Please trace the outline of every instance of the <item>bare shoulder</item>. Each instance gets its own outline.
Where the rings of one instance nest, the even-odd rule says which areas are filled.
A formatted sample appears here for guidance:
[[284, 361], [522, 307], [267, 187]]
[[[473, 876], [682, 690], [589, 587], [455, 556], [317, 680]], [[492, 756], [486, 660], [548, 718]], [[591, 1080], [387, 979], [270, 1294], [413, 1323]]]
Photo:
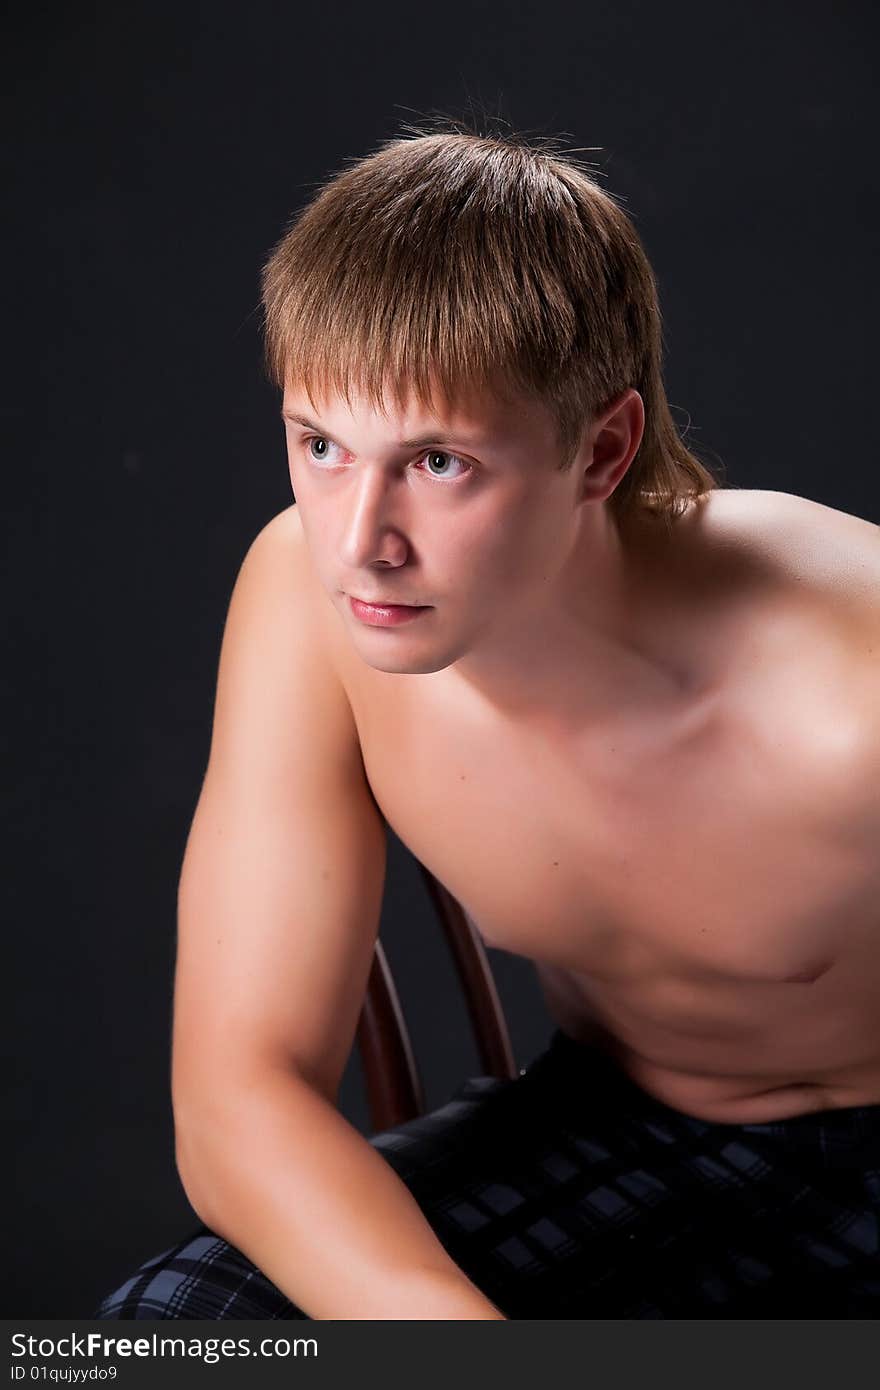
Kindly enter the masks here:
[[780, 579], [800, 591], [805, 600], [827, 601], [841, 619], [880, 617], [880, 526], [863, 518], [798, 495], [772, 490], [726, 488], [710, 493], [703, 525], [720, 544], [732, 546], [766, 563]]
[[352, 742], [354, 726], [347, 695], [326, 641], [326, 596], [317, 581], [295, 504], [274, 516], [256, 535], [245, 554], [233, 589], [222, 643], [218, 685], [219, 725], [224, 725], [226, 707], [249, 710], [251, 724], [273, 732], [273, 738], [280, 738], [291, 709], [307, 706], [315, 711], [317, 723], [313, 738], [322, 735]]
[[814, 741], [818, 759], [843, 787], [848, 787], [863, 812], [872, 808], [880, 825], [880, 629], [880, 527], [864, 519], [805, 498], [783, 492], [743, 489], [718, 489], [700, 522], [712, 546], [750, 558], [771, 580], [772, 600], [765, 605], [774, 650], [783, 655], [791, 676], [802, 693], [800, 710], [824, 710]]
[[306, 540], [296, 504], [292, 504], [280, 512], [264, 525], [251, 544], [245, 563], [254, 576], [253, 587], [262, 590], [261, 603], [268, 617], [273, 616], [281, 621], [283, 614], [296, 614], [297, 631], [318, 641], [322, 626], [320, 593], [310, 561]]
[[326, 707], [337, 707], [351, 729], [357, 728], [352, 707], [360, 673], [337, 613], [315, 570], [298, 506], [294, 502], [270, 520], [253, 541], [244, 566], [253, 568], [254, 609], [260, 609], [259, 627], [263, 630], [267, 652], [266, 662], [280, 673], [295, 663], [305, 680], [322, 689]]
[[291, 504], [278, 513], [265, 524], [252, 543], [251, 550], [260, 553], [267, 565], [291, 566], [290, 564], [302, 565], [305, 548], [305, 539], [296, 504]]

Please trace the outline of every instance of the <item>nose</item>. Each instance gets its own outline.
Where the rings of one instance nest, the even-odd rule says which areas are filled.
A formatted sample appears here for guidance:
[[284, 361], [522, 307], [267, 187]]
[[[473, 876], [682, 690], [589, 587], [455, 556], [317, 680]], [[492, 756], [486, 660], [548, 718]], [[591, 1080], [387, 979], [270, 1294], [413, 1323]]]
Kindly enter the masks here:
[[376, 564], [383, 564], [396, 567], [404, 562], [407, 548], [406, 542], [400, 531], [391, 521], [389, 492], [393, 484], [379, 469], [364, 468], [352, 486], [351, 495], [345, 500], [348, 509], [342, 535], [340, 559], [351, 570]]

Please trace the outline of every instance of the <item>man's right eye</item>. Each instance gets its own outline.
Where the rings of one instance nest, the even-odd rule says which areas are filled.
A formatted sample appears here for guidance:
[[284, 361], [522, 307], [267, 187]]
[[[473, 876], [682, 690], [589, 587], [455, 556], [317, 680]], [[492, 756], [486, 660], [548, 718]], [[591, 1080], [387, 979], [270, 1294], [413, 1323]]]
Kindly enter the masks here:
[[[307, 449], [309, 457], [312, 461], [319, 462], [326, 461], [329, 455], [329, 451], [336, 446], [329, 440], [322, 436], [309, 436], [303, 440], [303, 446]], [[314, 446], [319, 446], [317, 450]]]

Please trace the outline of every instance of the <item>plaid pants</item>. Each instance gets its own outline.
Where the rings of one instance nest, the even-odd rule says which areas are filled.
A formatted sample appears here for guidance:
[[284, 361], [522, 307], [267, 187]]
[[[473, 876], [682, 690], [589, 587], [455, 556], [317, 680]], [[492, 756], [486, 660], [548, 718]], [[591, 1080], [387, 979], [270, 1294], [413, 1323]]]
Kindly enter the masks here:
[[[371, 1141], [411, 1191], [441, 1243], [468, 1277], [511, 1319], [853, 1317], [880, 1316], [880, 1104], [819, 1112], [766, 1124], [721, 1124], [688, 1116], [645, 1094], [608, 1057], [556, 1031], [545, 1051], [513, 1081], [473, 1076], [462, 1083], [447, 1103], [427, 1115], [372, 1136]], [[176, 1245], [149, 1260], [101, 1303], [94, 1317], [110, 1319], [307, 1319], [242, 1253], [202, 1225]]]

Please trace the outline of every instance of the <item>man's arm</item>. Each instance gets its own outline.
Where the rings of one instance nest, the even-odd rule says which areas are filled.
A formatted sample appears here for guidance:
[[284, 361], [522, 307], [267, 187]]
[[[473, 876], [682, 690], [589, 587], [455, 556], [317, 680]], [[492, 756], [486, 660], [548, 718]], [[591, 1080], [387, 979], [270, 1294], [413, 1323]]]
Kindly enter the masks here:
[[336, 1108], [337, 1090], [352, 1046], [377, 935], [385, 868], [385, 831], [365, 778], [353, 715], [322, 641], [299, 521], [292, 507], [262, 530], [245, 558], [231, 599], [221, 653], [210, 758], [186, 848], [180, 881], [174, 1006], [172, 1086], [178, 1168], [187, 1196], [204, 1223], [239, 1249], [312, 1319], [495, 1318], [502, 1316], [449, 1257], [402, 1180]]

